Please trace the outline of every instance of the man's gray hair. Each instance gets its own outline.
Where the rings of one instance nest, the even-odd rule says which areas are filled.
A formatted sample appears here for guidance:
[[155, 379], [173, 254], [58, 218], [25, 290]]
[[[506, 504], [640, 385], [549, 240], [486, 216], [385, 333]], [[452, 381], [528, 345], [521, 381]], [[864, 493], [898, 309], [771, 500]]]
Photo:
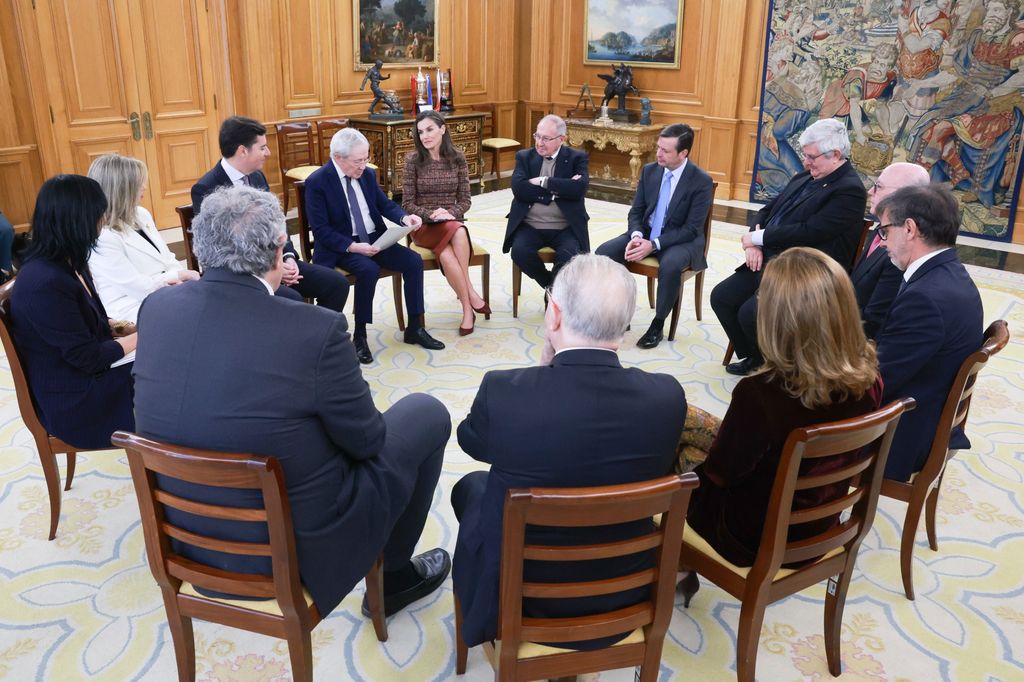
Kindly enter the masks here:
[[576, 256], [560, 269], [552, 287], [552, 296], [562, 312], [563, 322], [569, 330], [584, 338], [597, 342], [618, 342], [622, 337], [635, 309], [636, 301], [636, 281], [624, 266], [604, 256], [593, 254], [581, 254]]
[[232, 187], [219, 188], [204, 199], [201, 211], [192, 224], [194, 248], [197, 258], [204, 268], [225, 268], [235, 273], [262, 276], [274, 267], [278, 248], [286, 231], [285, 218], [278, 199], [272, 193], [249, 187]]
[[558, 135], [566, 135], [567, 129], [565, 121], [560, 117], [554, 114], [550, 114], [543, 117], [538, 123], [539, 126], [541, 123], [550, 122], [555, 126]]
[[331, 156], [339, 155], [343, 158], [348, 158], [353, 148], [363, 146], [369, 146], [367, 138], [360, 132], [354, 128], [343, 128], [333, 135], [330, 145], [330, 150]]
[[823, 154], [833, 151], [839, 151], [842, 158], [849, 158], [851, 147], [848, 132], [844, 123], [832, 118], [817, 120], [802, 132], [799, 138], [799, 145], [804, 146], [814, 144], [818, 146], [819, 153]]

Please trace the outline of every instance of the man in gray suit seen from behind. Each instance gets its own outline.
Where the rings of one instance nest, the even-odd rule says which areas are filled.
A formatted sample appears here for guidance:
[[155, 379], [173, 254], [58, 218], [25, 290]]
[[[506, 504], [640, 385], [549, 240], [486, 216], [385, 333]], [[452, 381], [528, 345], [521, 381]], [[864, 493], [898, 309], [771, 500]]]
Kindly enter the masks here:
[[[438, 588], [450, 571], [450, 558], [442, 548], [412, 557], [430, 508], [452, 424], [445, 406], [430, 396], [416, 393], [402, 398], [383, 414], [377, 410], [360, 370], [343, 315], [273, 295], [282, 277], [282, 248], [287, 238], [280, 204], [273, 194], [246, 187], [218, 189], [207, 197], [193, 226], [196, 252], [206, 267], [202, 280], [160, 290], [146, 299], [139, 312], [139, 352], [135, 367], [136, 430], [143, 436], [188, 447], [275, 456], [283, 467], [294, 526], [300, 577], [325, 618], [383, 554], [385, 609], [388, 616]], [[255, 506], [259, 491], [205, 487], [161, 477], [158, 484], [173, 495], [230, 506]], [[236, 540], [267, 542], [263, 524], [226, 522], [189, 516], [176, 518], [168, 509], [169, 520], [196, 532]], [[176, 551], [195, 561], [240, 572], [270, 574], [270, 557], [221, 554], [176, 542]]]
[[694, 137], [692, 128], [684, 123], [666, 126], [660, 133], [656, 148], [656, 161], [644, 166], [628, 218], [627, 232], [601, 245], [595, 253], [607, 256], [620, 263], [633, 262], [652, 256], [659, 261], [659, 270], [655, 316], [648, 330], [637, 342], [638, 347], [645, 349], [656, 347], [662, 339], [665, 320], [671, 312], [679, 295], [681, 282], [680, 273], [686, 267], [701, 271], [707, 267], [704, 252], [704, 223], [713, 199], [713, 183], [709, 175], [688, 159]]

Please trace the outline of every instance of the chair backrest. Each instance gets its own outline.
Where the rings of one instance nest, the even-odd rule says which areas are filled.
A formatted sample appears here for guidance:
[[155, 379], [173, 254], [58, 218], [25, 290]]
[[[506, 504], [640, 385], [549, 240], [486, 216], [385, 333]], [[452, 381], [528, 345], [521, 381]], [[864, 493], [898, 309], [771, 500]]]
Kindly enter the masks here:
[[[903, 398], [864, 416], [828, 423], [794, 429], [787, 438], [774, 481], [758, 555], [749, 575], [748, 584], [771, 580], [782, 565], [815, 559], [841, 547], [849, 554], [855, 551], [872, 525], [890, 445], [901, 415], [915, 405], [913, 398]], [[851, 511], [849, 517], [817, 535], [793, 542], [787, 541], [791, 527], [839, 515], [847, 510]], [[793, 509], [796, 492], [839, 484], [846, 494], [810, 507]], [[820, 467], [809, 473], [801, 473], [803, 462], [844, 454], [859, 453], [844, 464], [830, 467]]]
[[0, 286], [0, 340], [5, 351], [14, 381], [15, 392], [22, 419], [40, 447], [46, 442], [50, 436], [39, 420], [26, 375], [13, 338], [10, 310], [10, 300], [17, 277]]
[[[246, 454], [218, 452], [187, 448], [148, 439], [129, 432], [116, 431], [111, 441], [126, 451], [140, 509], [147, 554], [153, 575], [160, 586], [177, 593], [183, 580], [200, 588], [250, 597], [276, 598], [283, 614], [309, 619], [298, 570], [291, 515], [282, 470], [276, 458]], [[224, 540], [187, 530], [170, 522], [164, 508], [170, 508], [196, 516], [223, 521], [261, 522], [267, 525], [269, 541], [265, 543]], [[159, 489], [156, 474], [206, 486], [233, 489], [256, 489], [262, 494], [262, 506], [256, 508], [218, 505], [186, 499]], [[173, 550], [172, 539], [212, 551], [269, 558], [273, 570], [270, 576], [234, 572], [202, 564], [184, 557]]]
[[275, 123], [277, 146], [277, 158], [282, 176], [292, 168], [309, 165], [319, 165], [319, 150], [315, 140], [314, 125], [307, 121]]
[[711, 240], [711, 234], [712, 216], [714, 205], [714, 198], [717, 192], [718, 182], [713, 180], [712, 189], [712, 201], [708, 209], [704, 224], [704, 236], [705, 240], [704, 253], [705, 262], [706, 261], [710, 246]]
[[193, 249], [193, 238], [191, 228], [194, 217], [194, 213], [192, 204], [175, 207], [178, 215], [182, 231], [186, 263], [188, 268], [197, 272], [201, 270]]
[[[502, 641], [501, 666], [514, 665], [519, 642], [571, 642], [609, 637], [644, 627], [647, 643], [664, 636], [671, 616], [677, 567], [685, 514], [691, 491], [699, 485], [696, 476], [691, 473], [635, 483], [602, 487], [510, 489], [505, 500], [500, 584], [499, 636]], [[639, 572], [598, 581], [546, 583], [523, 582], [524, 561], [549, 562], [567, 562], [618, 557], [653, 550], [656, 556], [655, 566]], [[526, 525], [571, 528], [603, 526], [651, 518], [663, 514], [660, 525], [647, 534], [604, 544], [560, 546], [526, 544]], [[524, 623], [522, 599], [560, 599], [606, 595], [646, 586], [653, 586], [647, 600], [633, 606], [604, 613], [570, 618], [530, 618]]]
[[864, 218], [862, 229], [857, 246], [853, 253], [849, 269], [851, 272], [856, 264], [862, 252], [867, 241], [868, 236], [874, 223], [872, 219]]
[[489, 103], [473, 103], [470, 105], [474, 111], [485, 113], [482, 126], [482, 139], [497, 137], [496, 131], [495, 108], [493, 104]]
[[330, 143], [335, 133], [340, 129], [349, 127], [349, 118], [330, 118], [317, 120], [319, 144], [320, 159], [319, 163], [322, 165], [330, 159]]
[[946, 464], [951, 433], [957, 427], [965, 424], [968, 414], [978, 373], [986, 364], [990, 358], [999, 352], [1007, 345], [1009, 338], [1008, 323], [1003, 320], [997, 320], [989, 325], [985, 332], [982, 347], [967, 357], [961, 365], [951, 387], [939, 419], [935, 437], [926, 462], [918, 476], [927, 481], [937, 478]]
[[309, 226], [308, 219], [305, 209], [305, 186], [304, 181], [298, 181], [295, 183], [296, 195], [298, 230], [300, 244], [303, 260], [312, 264], [313, 236]]

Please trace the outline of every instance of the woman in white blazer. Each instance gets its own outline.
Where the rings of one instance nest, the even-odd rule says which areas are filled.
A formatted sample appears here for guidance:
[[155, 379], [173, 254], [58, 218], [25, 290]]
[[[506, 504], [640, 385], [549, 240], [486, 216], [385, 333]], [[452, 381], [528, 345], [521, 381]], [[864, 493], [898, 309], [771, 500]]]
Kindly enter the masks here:
[[108, 200], [108, 211], [105, 224], [89, 259], [89, 268], [101, 301], [111, 319], [136, 321], [140, 305], [148, 294], [160, 287], [198, 279], [199, 273], [184, 268], [163, 242], [150, 212], [141, 206], [148, 174], [145, 165], [140, 160], [115, 154], [99, 156], [91, 165], [87, 174], [100, 184]]

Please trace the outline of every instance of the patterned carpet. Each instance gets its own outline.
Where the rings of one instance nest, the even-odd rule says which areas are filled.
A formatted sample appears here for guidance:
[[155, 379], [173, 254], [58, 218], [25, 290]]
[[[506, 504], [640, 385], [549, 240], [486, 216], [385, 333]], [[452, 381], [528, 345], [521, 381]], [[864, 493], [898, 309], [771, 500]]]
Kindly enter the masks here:
[[[986, 320], [1008, 319], [1014, 340], [981, 376], [968, 429], [974, 448], [951, 462], [939, 506], [939, 552], [930, 551], [920, 531], [915, 556], [916, 602], [906, 601], [901, 588], [898, 547], [905, 506], [883, 499], [873, 531], [862, 548], [846, 608], [843, 637], [843, 680], [1024, 680], [1024, 435], [1020, 416], [1024, 411], [1024, 276], [971, 268], [983, 296]], [[72, 491], [66, 492], [57, 540], [47, 543], [48, 508], [42, 474], [30, 435], [20, 420], [9, 372], [1, 371], [0, 388], [0, 680], [174, 680], [177, 671], [161, 600], [146, 561], [137, 507], [123, 452], [81, 455]], [[369, 338], [377, 361], [363, 370], [381, 410], [409, 392], [427, 391], [446, 403], [456, 425], [464, 418], [486, 369], [529, 366], [540, 358], [542, 298], [533, 282], [525, 282], [519, 320], [511, 318], [510, 261], [500, 253], [509, 190], [477, 196], [468, 220], [475, 241], [493, 254], [491, 300], [495, 313], [489, 322], [479, 318], [476, 334], [459, 339], [457, 302], [439, 273], [426, 273], [428, 326], [449, 348], [433, 353], [400, 343], [388, 286], [378, 286], [376, 321]], [[389, 642], [379, 645], [369, 622], [360, 615], [361, 585], [312, 633], [317, 680], [454, 680], [453, 610], [450, 582], [435, 595], [391, 619]], [[687, 288], [677, 340], [646, 352], [634, 347], [653, 315], [642, 298], [622, 354], [623, 363], [677, 376], [692, 403], [722, 416], [736, 381], [720, 367], [726, 339], [707, 302], [710, 288], [739, 264], [738, 227], [715, 223], [702, 323], [695, 320], [692, 289]], [[707, 583], [687, 611], [678, 601], [664, 652], [660, 679], [733, 680], [738, 603]], [[828, 679], [822, 634], [822, 584], [768, 608], [758, 656], [758, 677], [765, 680]], [[198, 679], [223, 682], [278, 682], [290, 678], [286, 647], [282, 641], [196, 622]], [[482, 467], [461, 452], [453, 437], [421, 547], [454, 547], [457, 527], [447, 498], [460, 475]], [[590, 200], [594, 246], [621, 231], [628, 207]], [[471, 651], [466, 681], [492, 679], [492, 672], [478, 648]], [[606, 681], [633, 680], [631, 669], [592, 676]]]

